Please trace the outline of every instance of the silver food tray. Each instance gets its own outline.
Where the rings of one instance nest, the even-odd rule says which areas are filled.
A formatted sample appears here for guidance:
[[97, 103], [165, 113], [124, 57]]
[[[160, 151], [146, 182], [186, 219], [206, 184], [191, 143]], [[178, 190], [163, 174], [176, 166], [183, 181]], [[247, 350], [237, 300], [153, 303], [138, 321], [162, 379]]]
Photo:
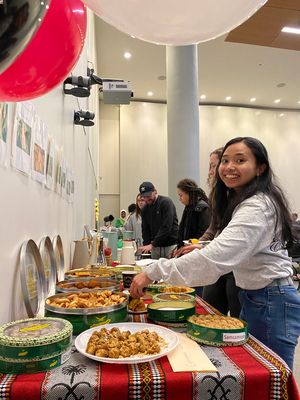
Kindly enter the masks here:
[[[104, 279], [100, 278], [91, 278], [87, 280], [77, 279], [71, 279], [67, 280], [57, 283], [56, 287], [56, 291], [59, 292], [64, 293], [83, 291], [81, 292], [98, 291], [105, 290], [118, 291], [120, 288], [120, 284], [117, 280], [107, 279], [109, 278]], [[74, 284], [79, 283], [84, 283], [92, 280], [92, 281], [98, 282], [97, 283], [100, 287], [94, 288], [96, 287], [92, 288], [87, 287], [79, 288], [74, 287]], [[61, 284], [65, 285], [62, 288]]]
[[79, 291], [75, 292], [62, 293], [52, 296], [48, 297], [45, 303], [45, 309], [55, 313], [61, 314], [84, 315], [96, 314], [105, 313], [121, 309], [127, 307], [128, 301], [129, 296], [123, 293], [124, 292], [114, 291], [113, 294], [118, 294], [123, 296], [127, 298], [126, 301], [116, 305], [88, 308], [73, 308], [75, 309], [67, 308], [57, 307], [47, 304], [47, 300], [51, 300], [56, 298], [65, 297], [68, 295], [74, 294], [78, 295]]
[[63, 247], [62, 240], [60, 235], [56, 235], [53, 239], [52, 243], [53, 245], [54, 252], [56, 263], [56, 271], [57, 281], [62, 281], [64, 278], [64, 268], [65, 270], [64, 261], [64, 252]]
[[31, 239], [22, 244], [20, 255], [20, 264], [21, 286], [26, 310], [29, 317], [34, 317], [43, 311], [45, 296], [46, 298], [46, 285], [43, 264], [38, 247], [34, 241]]
[[44, 270], [46, 285], [46, 296], [55, 294], [56, 274], [57, 267], [56, 266], [56, 261], [53, 246], [50, 238], [47, 236], [42, 239], [39, 246], [40, 254], [43, 262]]

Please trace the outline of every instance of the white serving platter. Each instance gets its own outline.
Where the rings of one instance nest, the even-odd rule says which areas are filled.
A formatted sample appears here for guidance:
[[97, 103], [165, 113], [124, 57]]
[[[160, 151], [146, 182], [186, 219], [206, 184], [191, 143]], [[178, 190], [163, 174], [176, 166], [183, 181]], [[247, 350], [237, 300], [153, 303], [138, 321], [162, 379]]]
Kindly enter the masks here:
[[[129, 323], [116, 323], [103, 325], [89, 329], [81, 333], [75, 340], [75, 345], [78, 351], [85, 356], [91, 359], [105, 363], [126, 364], [131, 364], [147, 362], [163, 357], [169, 353], [178, 345], [179, 341], [177, 334], [171, 330], [157, 325], [145, 323]], [[142, 356], [135, 356], [124, 358], [113, 358], [99, 357], [86, 352], [87, 343], [94, 331], [100, 331], [102, 327], [109, 330], [115, 327], [120, 329], [120, 331], [130, 331], [131, 333], [135, 333], [147, 329], [151, 332], [155, 332], [164, 339], [166, 343], [166, 347], [164, 347], [160, 353]]]

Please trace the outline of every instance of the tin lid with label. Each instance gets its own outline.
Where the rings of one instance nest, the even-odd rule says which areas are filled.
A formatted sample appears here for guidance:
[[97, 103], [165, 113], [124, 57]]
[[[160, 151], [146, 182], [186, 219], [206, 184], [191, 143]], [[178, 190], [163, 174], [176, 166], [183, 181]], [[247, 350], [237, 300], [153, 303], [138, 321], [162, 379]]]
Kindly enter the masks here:
[[46, 296], [50, 295], [55, 294], [56, 276], [56, 261], [55, 257], [52, 242], [48, 236], [42, 239], [39, 246], [40, 254], [42, 259], [44, 270], [46, 289]]
[[30, 240], [24, 242], [21, 248], [20, 257], [20, 263], [21, 285], [26, 310], [29, 317], [34, 317], [43, 312], [44, 302], [46, 295], [46, 285], [43, 264], [38, 247], [34, 241], [30, 239]]
[[62, 240], [60, 235], [56, 235], [53, 239], [52, 244], [53, 244], [53, 248], [56, 261], [56, 271], [57, 281], [61, 281], [64, 280], [64, 252], [63, 247]]
[[66, 337], [72, 335], [72, 326], [70, 322], [59, 318], [31, 318], [29, 319], [21, 320], [8, 323], [0, 327], [0, 345], [25, 347], [32, 346], [48, 345], [52, 343], [58, 342]]

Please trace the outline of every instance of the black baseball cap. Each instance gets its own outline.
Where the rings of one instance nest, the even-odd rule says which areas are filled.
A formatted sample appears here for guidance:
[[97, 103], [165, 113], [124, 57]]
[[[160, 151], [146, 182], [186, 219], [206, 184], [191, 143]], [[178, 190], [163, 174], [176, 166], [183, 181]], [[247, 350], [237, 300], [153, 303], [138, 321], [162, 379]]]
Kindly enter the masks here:
[[150, 182], [143, 182], [139, 187], [139, 191], [141, 196], [146, 196], [144, 197], [151, 196], [153, 191], [155, 191], [155, 189], [154, 185]]

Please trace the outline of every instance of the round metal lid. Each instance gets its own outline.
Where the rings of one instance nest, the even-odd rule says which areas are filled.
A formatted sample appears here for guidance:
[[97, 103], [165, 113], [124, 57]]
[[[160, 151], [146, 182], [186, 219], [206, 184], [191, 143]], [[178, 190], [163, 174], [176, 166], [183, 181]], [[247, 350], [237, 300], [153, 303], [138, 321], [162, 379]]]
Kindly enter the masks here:
[[26, 310], [29, 317], [34, 317], [43, 312], [44, 306], [44, 302], [46, 295], [46, 288], [45, 277], [42, 260], [36, 243], [30, 239], [22, 244], [20, 255], [20, 263], [21, 285]]
[[32, 319], [28, 319], [10, 322], [0, 327], [0, 344], [10, 346], [32, 346], [45, 345], [63, 340], [66, 337], [72, 335], [72, 326], [69, 321], [59, 318], [34, 318]]
[[46, 297], [55, 293], [56, 277], [56, 270], [57, 270], [55, 257], [52, 242], [48, 236], [42, 239], [39, 246], [40, 253], [42, 260], [44, 269], [46, 288]]
[[60, 281], [64, 280], [64, 254], [62, 240], [60, 235], [56, 235], [53, 239], [52, 244], [53, 242], [53, 248], [56, 261], [56, 274], [57, 282]]

